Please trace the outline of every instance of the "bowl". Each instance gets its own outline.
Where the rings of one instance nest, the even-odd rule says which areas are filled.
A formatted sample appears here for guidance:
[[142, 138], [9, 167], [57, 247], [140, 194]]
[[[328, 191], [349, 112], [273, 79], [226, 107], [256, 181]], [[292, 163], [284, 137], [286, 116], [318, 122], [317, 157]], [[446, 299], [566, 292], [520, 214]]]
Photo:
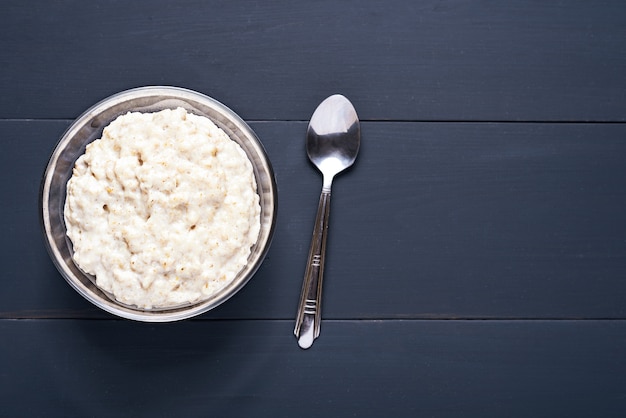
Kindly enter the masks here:
[[[216, 100], [195, 91], [176, 87], [151, 86], [127, 90], [111, 96], [94, 105], [75, 120], [63, 134], [50, 158], [41, 183], [40, 215], [45, 244], [55, 266], [68, 283], [81, 295], [96, 306], [119, 317], [146, 322], [166, 322], [186, 319], [206, 312], [218, 306], [233, 296], [251, 279], [262, 263], [270, 246], [275, 226], [277, 210], [277, 190], [273, 169], [263, 146], [251, 128], [234, 112]], [[96, 286], [94, 277], [83, 272], [72, 260], [72, 244], [67, 236], [64, 218], [64, 207], [67, 183], [71, 176], [75, 162], [85, 151], [86, 145], [101, 137], [103, 129], [116, 118], [130, 111], [153, 112], [181, 107], [191, 113], [209, 118], [245, 151], [252, 164], [260, 201], [261, 213], [259, 238], [253, 246], [246, 265], [228, 285], [201, 302], [168, 308], [143, 309], [120, 303], [111, 295]]]

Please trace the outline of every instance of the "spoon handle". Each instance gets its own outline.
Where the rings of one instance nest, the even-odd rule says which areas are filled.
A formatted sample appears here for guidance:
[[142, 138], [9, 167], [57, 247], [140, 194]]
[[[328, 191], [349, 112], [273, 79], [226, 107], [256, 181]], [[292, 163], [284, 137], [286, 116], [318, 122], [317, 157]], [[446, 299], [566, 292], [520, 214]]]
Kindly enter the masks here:
[[325, 188], [321, 193], [306, 267], [299, 304], [294, 332], [300, 347], [306, 350], [320, 334], [321, 310], [321, 297], [327, 235], [331, 192]]

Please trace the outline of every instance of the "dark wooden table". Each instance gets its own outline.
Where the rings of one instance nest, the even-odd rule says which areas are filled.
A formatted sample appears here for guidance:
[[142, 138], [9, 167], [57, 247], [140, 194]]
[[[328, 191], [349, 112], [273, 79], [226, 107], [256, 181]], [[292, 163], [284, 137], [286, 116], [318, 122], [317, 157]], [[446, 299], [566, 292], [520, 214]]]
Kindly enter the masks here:
[[[0, 416], [205, 417], [600, 417], [626, 417], [626, 4], [622, 1], [387, 1], [294, 1], [251, 2], [207, 1], [7, 1], [0, 3], [0, 165], [2, 290], [0, 294]], [[171, 85], [189, 88], [216, 98], [240, 114], [260, 136], [274, 165], [279, 191], [279, 213], [274, 242], [265, 263], [247, 287], [221, 307], [194, 319], [170, 324], [148, 324], [119, 319], [97, 309], [71, 289], [55, 269], [43, 245], [38, 215], [39, 183], [48, 158], [64, 129], [89, 106], [118, 91], [145, 85]], [[311, 113], [322, 99], [336, 92], [351, 98], [362, 121], [362, 148], [356, 165], [334, 182], [321, 336], [310, 350], [300, 350], [291, 332], [322, 178], [305, 156], [304, 135]]]

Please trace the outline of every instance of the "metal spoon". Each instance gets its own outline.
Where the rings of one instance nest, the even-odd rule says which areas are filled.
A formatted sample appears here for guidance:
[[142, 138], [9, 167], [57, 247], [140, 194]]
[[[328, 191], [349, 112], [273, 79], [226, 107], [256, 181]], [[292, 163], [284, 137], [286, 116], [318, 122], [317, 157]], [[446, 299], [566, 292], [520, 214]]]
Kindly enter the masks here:
[[354, 163], [360, 147], [360, 125], [355, 109], [349, 100], [341, 95], [334, 95], [325, 99], [317, 108], [311, 118], [307, 131], [306, 145], [308, 157], [323, 174], [323, 186], [319, 202], [297, 315], [294, 333], [301, 348], [308, 349], [320, 334], [322, 284], [325, 256], [332, 180], [334, 176]]

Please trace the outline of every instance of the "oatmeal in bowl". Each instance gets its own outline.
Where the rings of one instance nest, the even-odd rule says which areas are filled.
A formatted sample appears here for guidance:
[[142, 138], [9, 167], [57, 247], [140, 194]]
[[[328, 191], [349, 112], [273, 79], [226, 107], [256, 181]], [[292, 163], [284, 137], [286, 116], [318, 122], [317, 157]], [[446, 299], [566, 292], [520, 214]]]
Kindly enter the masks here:
[[145, 321], [169, 321], [187, 318], [205, 312], [222, 303], [243, 287], [259, 267], [269, 247], [276, 217], [276, 187], [271, 165], [259, 140], [245, 122], [223, 105], [199, 93], [173, 87], [150, 87], [127, 91], [104, 100], [77, 119], [62, 137], [51, 158], [42, 183], [41, 216], [47, 247], [56, 266], [69, 283], [86, 298], [103, 309], [122, 317]]

